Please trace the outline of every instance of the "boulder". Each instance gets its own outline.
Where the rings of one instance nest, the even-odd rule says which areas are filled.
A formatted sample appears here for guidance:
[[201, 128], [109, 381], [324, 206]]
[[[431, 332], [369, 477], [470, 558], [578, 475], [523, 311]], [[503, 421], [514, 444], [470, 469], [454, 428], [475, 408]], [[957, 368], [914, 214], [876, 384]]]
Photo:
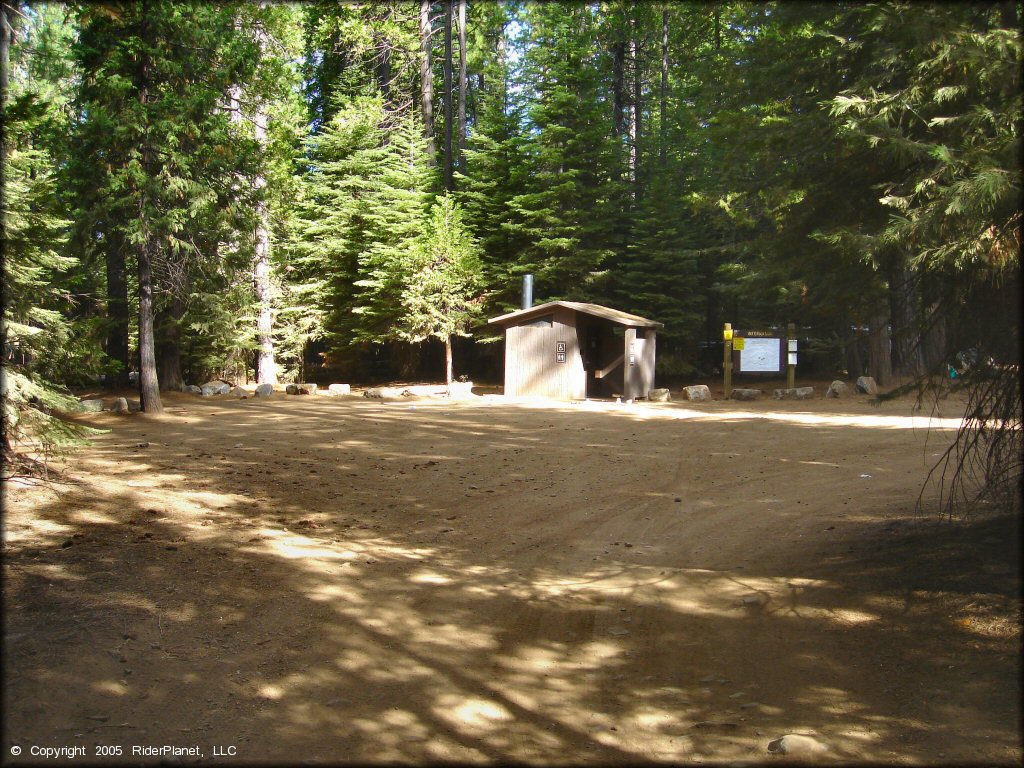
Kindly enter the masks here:
[[375, 387], [364, 390], [364, 397], [373, 399], [398, 398], [404, 394], [403, 390], [396, 387]]
[[810, 736], [799, 734], [787, 734], [769, 743], [767, 748], [770, 753], [785, 755], [798, 758], [819, 756], [830, 751], [827, 745]]
[[317, 394], [318, 389], [318, 385], [315, 383], [305, 383], [299, 385], [303, 393], [313, 395]]
[[130, 385], [134, 386], [138, 385], [139, 381], [139, 371], [130, 371], [128, 375], [128, 380]]
[[121, 414], [129, 414], [129, 409], [127, 399], [123, 397], [117, 397], [113, 402], [109, 409], [111, 412]]
[[773, 395], [774, 399], [779, 400], [783, 400], [790, 399], [799, 400], [812, 399], [814, 390], [813, 387], [798, 387], [794, 388], [775, 389]]
[[712, 399], [710, 390], [707, 385], [695, 385], [682, 388], [683, 398], [689, 401], [709, 401]]
[[351, 394], [351, 385], [347, 384], [330, 384], [328, 388], [327, 393], [331, 395], [347, 395]]
[[101, 399], [86, 399], [79, 402], [80, 410], [86, 412], [101, 412], [104, 408], [104, 401]]
[[732, 391], [731, 398], [735, 400], [746, 401], [752, 401], [757, 399], [762, 393], [762, 391], [758, 389], [734, 388]]
[[849, 387], [841, 380], [834, 380], [830, 385], [825, 394], [825, 398], [837, 398], [847, 393]]
[[131, 399], [126, 399], [127, 404], [129, 413], [136, 413], [141, 411], [141, 406], [139, 400]]
[[450, 398], [455, 399], [466, 399], [473, 396], [472, 389], [474, 384], [470, 381], [461, 382], [457, 381], [451, 383], [448, 387], [447, 393]]
[[200, 388], [202, 396], [207, 396], [227, 394], [231, 393], [231, 386], [222, 381], [211, 381], [202, 385]]
[[667, 402], [671, 401], [671, 395], [669, 389], [663, 388], [649, 390], [648, 398], [650, 402]]
[[878, 388], [874, 379], [869, 376], [861, 376], [856, 379], [855, 388], [858, 393], [874, 396], [878, 395]]
[[305, 394], [299, 385], [293, 383], [286, 385], [285, 390], [286, 394], [291, 395], [298, 395]]
[[239, 387], [235, 387], [230, 391], [231, 396], [240, 399], [245, 399], [249, 397], [249, 392], [243, 388]]
[[182, 392], [185, 393], [197, 395], [203, 395], [202, 390], [200, 386], [190, 384], [182, 386]]
[[255, 390], [255, 397], [268, 397], [272, 396], [273, 392], [273, 386], [268, 383], [264, 383], [258, 385]]

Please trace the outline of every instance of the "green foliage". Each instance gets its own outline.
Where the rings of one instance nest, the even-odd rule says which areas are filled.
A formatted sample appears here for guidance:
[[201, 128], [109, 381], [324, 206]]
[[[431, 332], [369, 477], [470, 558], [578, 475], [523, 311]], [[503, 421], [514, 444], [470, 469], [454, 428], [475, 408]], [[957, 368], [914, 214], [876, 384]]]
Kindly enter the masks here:
[[[1003, 284], [1019, 272], [1021, 212], [1021, 116], [1023, 108], [1020, 78], [1022, 42], [1019, 28], [1004, 26], [1006, 9], [999, 7], [923, 7], [913, 10], [919, 21], [915, 36], [907, 40], [898, 18], [909, 6], [897, 4], [872, 9], [871, 28], [883, 53], [857, 86], [845, 90], [832, 100], [832, 111], [845, 133], [868, 144], [891, 161], [878, 201], [892, 212], [878, 236], [881, 247], [905, 249], [911, 269], [949, 276], [966, 292], [971, 284]], [[1016, 324], [999, 335], [1016, 334]], [[1012, 338], [1004, 353], [1017, 348]]]
[[436, 200], [426, 219], [425, 227], [415, 244], [404, 284], [402, 296], [403, 321], [399, 334], [415, 343], [433, 337], [447, 344], [453, 336], [467, 336], [470, 328], [478, 319], [481, 302], [479, 296], [481, 267], [476, 245], [466, 230], [460, 207], [447, 192]]
[[610, 115], [601, 108], [598, 70], [590, 64], [598, 57], [595, 35], [596, 17], [588, 6], [545, 4], [525, 5], [523, 22], [526, 35], [522, 82], [528, 102], [521, 150], [524, 167], [524, 191], [508, 201], [512, 216], [506, 227], [525, 242], [516, 264], [520, 273], [532, 272], [547, 298], [592, 299], [612, 251], [609, 247], [618, 211], [611, 187], [617, 151], [611, 137]]
[[[512, 200], [526, 192], [529, 170], [522, 161], [527, 142], [522, 132], [523, 108], [511, 93], [515, 72], [508, 53], [510, 29], [513, 15], [507, 4], [471, 4], [469, 28], [471, 42], [469, 57], [471, 71], [479, 73], [476, 88], [471, 91], [473, 109], [463, 169], [456, 174], [455, 198], [463, 210], [466, 226], [480, 245], [482, 282], [489, 289], [484, 299], [487, 314], [499, 314], [517, 306], [519, 277], [523, 269], [517, 262], [528, 243], [510, 207]], [[491, 339], [501, 339], [500, 334], [491, 329]]]
[[[491, 315], [516, 307], [521, 274], [535, 273], [538, 299], [573, 298], [603, 302], [662, 321], [659, 348], [665, 370], [693, 371], [698, 341], [716, 339], [723, 319], [748, 327], [795, 321], [830, 339], [890, 334], [894, 365], [906, 374], [930, 344], [929, 364], [990, 334], [985, 324], [1011, 326], [1019, 268], [1020, 154], [1019, 8], [1013, 4], [969, 6], [902, 3], [631, 3], [616, 0], [600, 4], [470, 3], [468, 24], [467, 145], [453, 191], [467, 234], [478, 244], [481, 310]], [[74, 208], [72, 238], [51, 251], [79, 259], [54, 272], [50, 283], [78, 301], [58, 311], [74, 330], [64, 347], [80, 360], [105, 311], [99, 257], [126, 246], [129, 266], [143, 247], [153, 250], [162, 302], [186, 298], [182, 345], [196, 369], [247, 368], [258, 341], [251, 328], [262, 292], [252, 288], [256, 233], [269, 222], [274, 345], [284, 367], [295, 374], [309, 341], [324, 336], [334, 351], [412, 338], [407, 293], [429, 225], [426, 211], [440, 184], [421, 135], [419, 7], [410, 3], [206, 4], [148, 2], [75, 7], [76, 37], [55, 6], [38, 7], [33, 52], [18, 72], [38, 83], [36, 106], [24, 102], [25, 120], [36, 120], [31, 149], [51, 153], [45, 162], [59, 178], [50, 210]], [[434, 113], [450, 98], [439, 84], [444, 35], [434, 26]], [[139, 102], [142, 62], [150, 63], [151, 99]], [[949, 331], [945, 346], [931, 324], [944, 316]], [[1014, 358], [1017, 338], [1012, 334], [997, 358]], [[269, 116], [265, 137], [253, 128], [257, 113]], [[59, 53], [73, 43], [75, 70]]]
[[[42, 452], [44, 456], [80, 444], [91, 431], [62, 419], [58, 412], [75, 410], [77, 402], [61, 384], [77, 375], [88, 374], [96, 351], [89, 346], [89, 324], [75, 317], [77, 300], [69, 287], [69, 275], [78, 263], [64, 253], [70, 223], [59, 198], [54, 153], [61, 151], [59, 126], [65, 124], [59, 49], [61, 36], [52, 13], [20, 17], [30, 22], [19, 30], [21, 40], [12, 50], [11, 77], [3, 109], [4, 136], [3, 171], [3, 238], [4, 242], [2, 335], [4, 348], [2, 378], [4, 454], [19, 447]], [[42, 71], [27, 52], [37, 45], [52, 52], [51, 70]]]
[[362, 4], [340, 3], [320, 0], [303, 5], [303, 21], [306, 45], [303, 70], [311, 122], [317, 129], [326, 126], [351, 93], [350, 89], [372, 81], [380, 88], [389, 112], [398, 112], [403, 101], [411, 95], [418, 72], [418, 3], [388, 1]]
[[338, 110], [327, 127], [308, 142], [313, 163], [306, 190], [305, 244], [301, 258], [319, 265], [326, 282], [326, 335], [335, 348], [344, 348], [354, 343], [382, 341], [399, 338], [403, 321], [402, 298], [415, 244], [421, 232], [430, 176], [419, 123], [412, 111], [396, 116], [386, 112], [380, 95], [364, 95]]

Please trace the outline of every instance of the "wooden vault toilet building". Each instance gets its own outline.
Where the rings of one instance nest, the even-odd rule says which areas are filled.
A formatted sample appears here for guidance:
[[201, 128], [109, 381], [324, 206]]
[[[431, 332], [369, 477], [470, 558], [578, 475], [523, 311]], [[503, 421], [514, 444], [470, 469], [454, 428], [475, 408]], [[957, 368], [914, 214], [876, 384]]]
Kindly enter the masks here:
[[646, 398], [654, 387], [656, 342], [656, 330], [664, 324], [599, 305], [565, 301], [554, 301], [492, 318], [489, 323], [502, 326], [505, 332], [505, 395], [512, 397], [536, 396], [567, 400], [620, 396], [626, 399]]

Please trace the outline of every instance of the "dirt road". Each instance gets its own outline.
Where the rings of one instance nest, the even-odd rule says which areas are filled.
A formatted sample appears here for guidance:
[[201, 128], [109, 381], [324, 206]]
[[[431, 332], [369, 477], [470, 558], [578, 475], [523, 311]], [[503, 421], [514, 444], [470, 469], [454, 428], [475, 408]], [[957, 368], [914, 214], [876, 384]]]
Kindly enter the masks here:
[[[313, 396], [225, 401], [172, 394], [164, 417], [91, 414], [78, 419], [111, 430], [69, 463], [61, 483], [49, 488], [9, 483], [5, 519], [5, 759], [12, 748], [82, 746], [91, 760], [156, 763], [132, 747], [197, 748], [181, 762], [344, 761], [597, 763], [774, 761], [768, 743], [786, 734], [807, 734], [828, 750], [814, 759], [903, 763], [1021, 763], [1019, 526], [984, 514], [970, 527], [914, 517], [914, 505], [927, 470], [952, 438], [959, 414], [948, 404], [945, 421], [912, 416], [910, 400], [875, 407], [856, 397], [795, 403], [513, 405], [489, 396], [465, 403], [384, 401]], [[96, 757], [98, 747], [121, 747], [121, 756]]]

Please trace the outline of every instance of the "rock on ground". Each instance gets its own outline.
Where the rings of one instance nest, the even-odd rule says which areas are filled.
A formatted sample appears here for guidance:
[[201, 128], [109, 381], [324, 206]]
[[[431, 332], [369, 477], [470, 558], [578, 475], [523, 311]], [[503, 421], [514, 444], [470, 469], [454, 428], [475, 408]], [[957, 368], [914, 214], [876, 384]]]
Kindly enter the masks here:
[[867, 376], [860, 376], [856, 381], [855, 386], [857, 393], [866, 394], [874, 396], [878, 394], [878, 390], [877, 385], [873, 377]]
[[201, 387], [201, 396], [207, 396], [227, 394], [231, 392], [231, 386], [222, 381], [213, 381], [205, 383]]
[[296, 384], [287, 384], [285, 390], [287, 395], [298, 395], [305, 394], [303, 390]]
[[762, 391], [758, 389], [734, 388], [732, 391], [731, 398], [735, 400], [746, 401], [752, 401], [757, 399], [762, 393]]
[[671, 401], [671, 395], [669, 389], [663, 388], [650, 390], [648, 398], [652, 402], [667, 402]]
[[798, 387], [796, 388], [791, 388], [775, 389], [773, 396], [776, 400], [792, 399], [799, 400], [812, 399], [814, 391], [813, 387]]
[[185, 393], [197, 395], [203, 395], [202, 388], [199, 386], [190, 384], [182, 386], [182, 392]]
[[264, 383], [257, 386], [255, 392], [255, 396], [260, 397], [270, 397], [273, 393], [273, 386], [268, 383]]
[[241, 387], [236, 387], [232, 389], [230, 394], [234, 397], [241, 399], [245, 399], [249, 397], [249, 392]]
[[347, 395], [351, 394], [351, 385], [347, 384], [330, 384], [326, 392], [331, 395]]
[[707, 385], [695, 385], [684, 387], [682, 391], [684, 399], [691, 401], [711, 401], [711, 391]]
[[115, 398], [109, 410], [112, 412], [122, 414], [126, 414], [130, 413], [127, 399], [123, 397]]
[[404, 394], [404, 390], [394, 387], [375, 387], [364, 390], [364, 397], [373, 399], [394, 398], [399, 398]]
[[825, 394], [825, 398], [837, 398], [847, 393], [848, 387], [846, 383], [841, 380], [833, 380]]
[[769, 743], [767, 748], [769, 752], [795, 757], [808, 757], [821, 755], [830, 751], [827, 745], [810, 736], [799, 734], [788, 734]]
[[448, 396], [454, 399], [465, 399], [473, 396], [472, 390], [473, 386], [473, 382], [469, 381], [464, 382], [453, 382], [448, 386], [447, 391]]
[[315, 383], [306, 383], [299, 385], [303, 393], [312, 395], [317, 393], [318, 389], [318, 385]]
[[103, 409], [104, 403], [102, 399], [88, 399], [80, 401], [79, 405], [81, 411], [88, 412], [101, 412]]

